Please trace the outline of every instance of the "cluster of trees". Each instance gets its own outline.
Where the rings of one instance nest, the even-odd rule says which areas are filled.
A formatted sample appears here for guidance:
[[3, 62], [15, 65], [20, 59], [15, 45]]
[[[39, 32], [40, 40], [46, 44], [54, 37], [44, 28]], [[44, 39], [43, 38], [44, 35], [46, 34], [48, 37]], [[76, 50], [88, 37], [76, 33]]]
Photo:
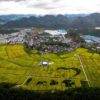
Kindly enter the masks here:
[[91, 46], [86, 48], [90, 51], [89, 52], [93, 53], [97, 53], [100, 54], [100, 47], [99, 49], [94, 46]]
[[[38, 91], [40, 92], [36, 91], [27, 90], [20, 88], [9, 88], [7, 87], [8, 83], [1, 83], [0, 86], [0, 100], [100, 100], [100, 89], [98, 88], [74, 88], [63, 91], [54, 91], [56, 92], [48, 91]], [[8, 84], [11, 86], [13, 85]]]
[[80, 37], [80, 32], [78, 32], [78, 31], [73, 29], [69, 29], [68, 32], [69, 33], [65, 35], [65, 37], [69, 37], [73, 39], [74, 42], [79, 43], [84, 43], [86, 41], [84, 39]]
[[73, 29], [69, 29], [68, 32], [72, 35], [73, 34], [86, 35], [91, 35], [95, 36], [100, 37], [100, 30], [98, 29], [90, 28], [86, 28], [84, 29], [75, 29], [77, 30]]

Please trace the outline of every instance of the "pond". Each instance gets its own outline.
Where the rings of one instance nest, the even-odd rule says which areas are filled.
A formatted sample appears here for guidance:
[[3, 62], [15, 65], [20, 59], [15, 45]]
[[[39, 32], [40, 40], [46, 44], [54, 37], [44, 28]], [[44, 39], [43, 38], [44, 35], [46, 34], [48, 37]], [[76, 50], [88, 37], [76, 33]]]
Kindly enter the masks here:
[[85, 35], [82, 37], [86, 40], [89, 40], [94, 41], [98, 43], [100, 43], [100, 37], [89, 35]]

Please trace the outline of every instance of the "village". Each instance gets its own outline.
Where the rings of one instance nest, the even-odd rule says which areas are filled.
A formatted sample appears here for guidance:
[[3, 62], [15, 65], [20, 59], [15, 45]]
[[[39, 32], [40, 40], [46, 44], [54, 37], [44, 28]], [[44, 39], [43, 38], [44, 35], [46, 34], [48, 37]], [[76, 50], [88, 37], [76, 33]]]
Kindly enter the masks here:
[[[32, 28], [28, 28], [30, 29], [20, 29], [20, 31], [18, 32], [13, 33], [9, 34], [0, 34], [0, 44], [12, 44], [10, 45], [17, 44], [26, 44], [24, 45], [28, 48], [35, 49], [41, 52], [46, 53], [52, 53], [67, 52], [65, 51], [69, 52], [74, 50], [80, 47], [81, 47], [82, 44], [80, 43], [76, 43], [78, 42], [74, 41], [72, 37], [69, 37], [65, 36], [69, 33], [67, 31], [63, 29], [53, 30], [38, 29]], [[85, 38], [85, 36], [79, 36], [84, 39], [85, 43], [84, 42], [85, 46], [83, 47], [89, 48], [90, 46], [91, 50], [94, 50], [96, 48], [98, 50], [100, 50], [100, 44], [99, 39], [95, 41], [90, 40], [92, 39]]]
[[24, 43], [24, 38], [26, 33], [31, 31], [31, 29], [23, 29], [18, 32], [13, 33], [9, 34], [2, 34], [1, 32], [0, 37], [0, 44], [20, 44]]
[[66, 39], [65, 34], [67, 34], [67, 31], [63, 30], [64, 29], [61, 29], [57, 30], [46, 30], [42, 31], [44, 30], [38, 32], [34, 31], [33, 33], [27, 33], [25, 37], [25, 45], [28, 47], [32, 47], [30, 48], [35, 49], [41, 52], [46, 53], [57, 53], [61, 52], [72, 51], [79, 47], [79, 44], [77, 44], [74, 42], [73, 41], [71, 38], [67, 38]]

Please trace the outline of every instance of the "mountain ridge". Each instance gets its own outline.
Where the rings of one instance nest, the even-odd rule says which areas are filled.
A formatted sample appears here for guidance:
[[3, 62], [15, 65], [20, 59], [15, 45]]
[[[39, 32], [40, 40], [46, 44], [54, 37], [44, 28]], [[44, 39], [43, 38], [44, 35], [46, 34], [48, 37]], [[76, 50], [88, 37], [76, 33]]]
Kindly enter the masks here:
[[92, 13], [92, 14], [80, 16], [71, 17], [63, 15], [55, 15], [57, 16], [52, 15], [38, 16], [39, 17], [35, 16], [26, 17], [15, 20], [8, 21], [6, 24], [0, 26], [2, 29], [2, 27], [7, 28], [16, 28], [31, 27], [36, 27], [43, 28], [47, 28], [51, 29], [51, 28], [55, 29], [62, 28], [66, 29], [67, 28], [87, 28], [100, 27], [100, 13]]

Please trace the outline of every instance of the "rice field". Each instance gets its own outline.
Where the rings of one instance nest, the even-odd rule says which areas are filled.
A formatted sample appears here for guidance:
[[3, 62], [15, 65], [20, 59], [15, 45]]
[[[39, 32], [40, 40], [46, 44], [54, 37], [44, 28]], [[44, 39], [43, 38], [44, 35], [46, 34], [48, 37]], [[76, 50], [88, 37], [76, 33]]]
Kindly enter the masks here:
[[[32, 49], [31, 54], [29, 54], [24, 50], [24, 46], [22, 45], [1, 45], [0, 48], [0, 82], [14, 83], [17, 87], [18, 86], [31, 90], [37, 90], [35, 91], [42, 90], [42, 91], [49, 90], [65, 90], [69, 88], [76, 87], [100, 87], [100, 55], [95, 53], [91, 53], [87, 51], [89, 50], [83, 48], [79, 48], [76, 50], [72, 52], [68, 53], [64, 53], [54, 54], [55, 53], [41, 54], [37, 52], [39, 51], [33, 50]], [[48, 66], [39, 65], [41, 61], [46, 61], [49, 63]], [[79, 55], [77, 56], [74, 55]]]

